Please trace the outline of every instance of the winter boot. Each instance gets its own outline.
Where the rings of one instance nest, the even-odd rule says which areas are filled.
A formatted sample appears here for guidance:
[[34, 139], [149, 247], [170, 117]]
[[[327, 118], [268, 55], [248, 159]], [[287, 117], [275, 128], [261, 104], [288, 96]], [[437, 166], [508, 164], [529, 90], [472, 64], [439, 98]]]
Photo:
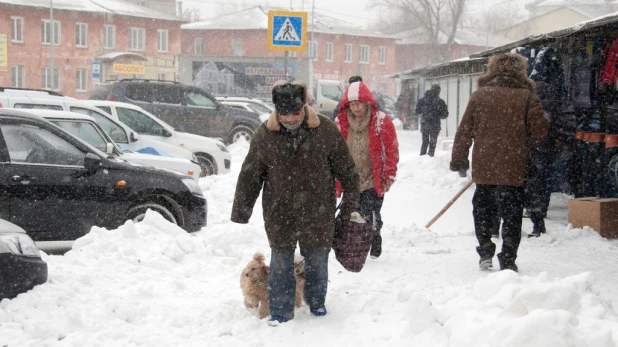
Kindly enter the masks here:
[[325, 307], [323, 306], [315, 309], [311, 308], [310, 311], [312, 315], [317, 316], [325, 316], [327, 313], [327, 311]]
[[370, 255], [372, 259], [376, 259], [380, 257], [382, 249], [382, 239], [380, 234], [376, 235], [375, 234], [372, 244], [370, 252]]
[[531, 220], [533, 223], [533, 231], [528, 235], [529, 239], [531, 237], [537, 237], [541, 236], [541, 234], [546, 232], [544, 220], [543, 216], [541, 212], [532, 212], [531, 217], [530, 215]]
[[289, 319], [285, 318], [287, 317], [277, 315], [273, 315], [269, 318], [268, 323], [268, 325], [272, 327], [275, 327], [279, 325], [288, 321]]
[[505, 259], [501, 252], [497, 255], [499, 262], [500, 266], [500, 270], [511, 270], [515, 272], [518, 272], [518, 268], [516, 264], [514, 259]]
[[488, 270], [493, 267], [492, 258], [490, 257], [481, 257], [479, 261], [479, 268], [483, 270]]

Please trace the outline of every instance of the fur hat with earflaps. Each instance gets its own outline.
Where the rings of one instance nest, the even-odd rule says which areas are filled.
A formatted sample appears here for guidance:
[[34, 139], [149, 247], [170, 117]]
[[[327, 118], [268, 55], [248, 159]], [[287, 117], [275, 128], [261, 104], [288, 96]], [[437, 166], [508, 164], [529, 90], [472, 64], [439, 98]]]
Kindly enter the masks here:
[[497, 77], [506, 77], [514, 79], [523, 84], [530, 90], [534, 90], [536, 84], [527, 75], [527, 63], [525, 58], [518, 54], [509, 53], [507, 54], [498, 54], [490, 57], [487, 72], [478, 78], [478, 86], [482, 87], [492, 80]]

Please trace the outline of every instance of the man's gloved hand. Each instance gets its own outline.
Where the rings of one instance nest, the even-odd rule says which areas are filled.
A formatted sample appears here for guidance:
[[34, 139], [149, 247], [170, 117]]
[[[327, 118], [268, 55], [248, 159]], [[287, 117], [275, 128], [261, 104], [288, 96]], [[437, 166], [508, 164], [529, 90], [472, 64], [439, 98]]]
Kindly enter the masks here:
[[360, 206], [358, 203], [342, 202], [340, 206], [340, 212], [345, 218], [349, 218], [350, 214], [353, 212], [360, 212]]
[[461, 169], [463, 170], [458, 170], [458, 172], [459, 176], [463, 178], [467, 177], [467, 170]]

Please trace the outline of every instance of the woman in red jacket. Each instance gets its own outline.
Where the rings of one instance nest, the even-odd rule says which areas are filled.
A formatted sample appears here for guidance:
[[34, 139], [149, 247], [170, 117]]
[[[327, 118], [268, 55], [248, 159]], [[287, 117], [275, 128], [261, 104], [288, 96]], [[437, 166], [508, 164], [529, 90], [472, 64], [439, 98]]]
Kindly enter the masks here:
[[[378, 258], [381, 253], [381, 246], [382, 240], [380, 232], [383, 223], [380, 213], [385, 193], [389, 190], [395, 180], [399, 158], [397, 135], [393, 124], [389, 116], [379, 110], [376, 102], [367, 86], [362, 82], [353, 82], [346, 90], [341, 100], [341, 108], [335, 122], [346, 141], [356, 165], [360, 180], [360, 209], [362, 214], [372, 219], [374, 228], [374, 239], [370, 253], [372, 258]], [[342, 191], [338, 186], [338, 192]]]

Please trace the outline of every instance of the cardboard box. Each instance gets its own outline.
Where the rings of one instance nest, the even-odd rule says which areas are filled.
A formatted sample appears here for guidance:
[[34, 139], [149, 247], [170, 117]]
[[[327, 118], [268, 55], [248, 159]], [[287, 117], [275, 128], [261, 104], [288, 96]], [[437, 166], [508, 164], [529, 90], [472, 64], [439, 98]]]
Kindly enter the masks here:
[[608, 238], [618, 238], [618, 198], [607, 198], [605, 199], [593, 197], [584, 198], [570, 199], [568, 202], [568, 220], [574, 227], [579, 228], [586, 226], [590, 227], [599, 233], [603, 237]]

